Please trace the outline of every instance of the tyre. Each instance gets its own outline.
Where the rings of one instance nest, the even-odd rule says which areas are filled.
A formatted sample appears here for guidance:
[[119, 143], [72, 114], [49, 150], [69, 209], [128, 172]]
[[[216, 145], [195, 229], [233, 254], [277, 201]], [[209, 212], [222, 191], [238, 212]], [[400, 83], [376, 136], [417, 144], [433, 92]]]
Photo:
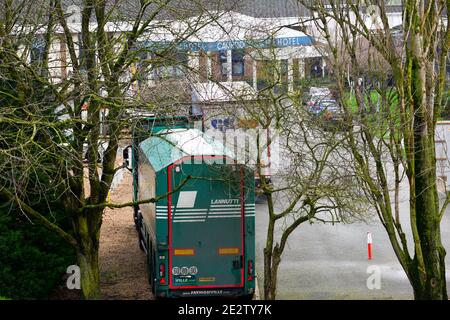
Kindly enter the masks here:
[[138, 231], [138, 235], [139, 247], [141, 250], [145, 252], [146, 250], [144, 241], [144, 237], [143, 237], [141, 228], [139, 228]]
[[138, 231], [139, 229], [139, 223], [138, 225], [139, 217], [139, 211], [138, 207], [133, 207], [134, 210], [133, 215], [135, 226]]
[[154, 271], [154, 263], [155, 259], [154, 256], [152, 242], [148, 241], [149, 246], [148, 244], [149, 249], [147, 252], [147, 270], [148, 280], [151, 290], [151, 292], [155, 295], [156, 290], [155, 289], [155, 285], [154, 281], [155, 277]]

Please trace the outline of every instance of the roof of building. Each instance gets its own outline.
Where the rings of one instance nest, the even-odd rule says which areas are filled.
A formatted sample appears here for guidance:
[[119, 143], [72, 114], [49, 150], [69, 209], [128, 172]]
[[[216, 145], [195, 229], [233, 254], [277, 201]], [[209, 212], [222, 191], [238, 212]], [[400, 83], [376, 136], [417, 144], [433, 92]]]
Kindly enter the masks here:
[[304, 16], [308, 14], [308, 10], [303, 7], [297, 0], [242, 0], [235, 10], [239, 12], [250, 16], [262, 18], [281, 17], [295, 17]]
[[211, 16], [218, 17], [212, 21], [207, 21], [203, 27], [189, 35], [191, 28], [192, 24], [204, 19], [200, 16], [180, 22], [173, 22], [170, 27], [157, 27], [153, 29], [148, 33], [142, 35], [140, 40], [148, 46], [154, 45], [158, 46], [168, 41], [174, 41], [180, 35], [188, 35], [178, 46], [181, 49], [187, 49], [190, 51], [217, 51], [233, 49], [240, 49], [248, 47], [261, 49], [266, 48], [274, 48], [303, 46], [313, 45], [313, 39], [301, 31], [286, 27], [281, 24], [275, 22], [249, 16], [232, 11], [226, 12], [211, 12]]
[[221, 143], [197, 129], [188, 129], [180, 128], [178, 129], [166, 129], [159, 131], [157, 135], [154, 135], [140, 143], [140, 147], [146, 156], [156, 173], [186, 156], [227, 156], [234, 160], [234, 154]]
[[[150, 2], [143, 15], [144, 19], [151, 17], [154, 20], [162, 20], [166, 19], [175, 20], [181, 20], [189, 17], [196, 16], [202, 13], [207, 14], [212, 11], [232, 11], [252, 17], [274, 19], [302, 17], [310, 15], [309, 11], [305, 8], [296, 0], [169, 0], [161, 10], [158, 6], [160, 2]], [[106, 0], [107, 21], [134, 21], [138, 15], [141, 5], [142, 0]], [[49, 12], [51, 12], [50, 1], [44, 0], [33, 0], [28, 9], [23, 12], [23, 18], [26, 22], [31, 24], [45, 21], [48, 17]], [[84, 7], [84, 0], [62, 0], [63, 11], [73, 13], [78, 11], [78, 16], [81, 20], [80, 8]], [[402, 12], [402, 5], [390, 5], [386, 8], [388, 12]], [[95, 10], [91, 11], [91, 21], [95, 21]]]
[[[239, 1], [235, 0], [230, 0], [226, 1], [220, 0], [170, 0], [162, 6], [161, 2], [155, 1], [151, 2], [148, 4], [144, 13], [144, 17], [152, 17], [155, 15], [156, 19], [183, 19], [189, 17], [198, 15], [200, 13], [210, 11], [229, 11], [234, 9]], [[136, 18], [141, 7], [141, 0], [106, 0], [106, 11], [114, 13], [107, 20], [120, 20], [125, 21]], [[62, 4], [64, 9], [70, 8], [83, 7], [84, 0], [62, 0]], [[96, 12], [92, 12], [92, 16], [93, 18]]]
[[[182, 16], [186, 17], [195, 15], [204, 10], [229, 11], [231, 10], [237, 12], [254, 17], [263, 18], [294, 17], [309, 16], [309, 10], [307, 9], [296, 0], [170, 0], [167, 5], [167, 9], [163, 10], [159, 13], [160, 18], [179, 18]], [[119, 14], [126, 15], [136, 16], [140, 6], [140, 0], [107, 0], [107, 8], [110, 9], [116, 7]], [[63, 6], [66, 8], [71, 5], [81, 6], [84, 0], [62, 0]], [[392, 1], [392, 4], [387, 7], [387, 12], [401, 12], [401, 5], [395, 4], [399, 1]], [[153, 3], [149, 5], [149, 12], [153, 12], [158, 7], [158, 3]]]
[[234, 81], [232, 82], [223, 82], [219, 83], [213, 82], [200, 82], [191, 84], [192, 90], [192, 101], [195, 103], [208, 103], [223, 102], [236, 101], [241, 99], [246, 100], [255, 100], [257, 97], [257, 91], [246, 82], [244, 81]]

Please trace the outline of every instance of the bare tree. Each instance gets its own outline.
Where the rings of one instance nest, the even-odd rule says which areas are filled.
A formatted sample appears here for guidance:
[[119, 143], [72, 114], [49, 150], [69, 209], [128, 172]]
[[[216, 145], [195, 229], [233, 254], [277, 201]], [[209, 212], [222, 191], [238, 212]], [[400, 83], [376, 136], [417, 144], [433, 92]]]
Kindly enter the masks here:
[[[367, 217], [367, 202], [352, 168], [352, 164], [348, 159], [349, 154], [344, 145], [345, 138], [342, 134], [342, 119], [335, 121], [329, 118], [326, 113], [318, 115], [311, 114], [303, 104], [306, 88], [300, 87], [292, 91], [288, 87], [285, 71], [277, 58], [278, 48], [271, 47], [263, 48], [254, 47], [248, 59], [258, 59], [258, 71], [264, 78], [265, 87], [258, 92], [247, 89], [234, 90], [217, 83], [231, 98], [234, 102], [222, 103], [217, 106], [203, 106], [215, 117], [219, 114], [233, 118], [236, 134], [225, 132], [225, 139], [228, 146], [237, 152], [239, 160], [254, 168], [258, 194], [266, 201], [268, 220], [264, 250], [264, 299], [275, 299], [277, 294], [278, 270], [290, 236], [303, 223], [349, 223], [355, 221], [364, 221]], [[273, 37], [279, 27], [267, 26], [260, 26], [258, 33], [264, 33], [268, 38]], [[216, 138], [223, 137], [219, 134]]]
[[[385, 1], [343, 1], [298, 1], [314, 13], [316, 28], [329, 46], [332, 57], [332, 68], [347, 124], [346, 141], [355, 163], [359, 178], [382, 223], [386, 230], [395, 253], [413, 288], [415, 299], [447, 299], [445, 268], [445, 250], [441, 241], [440, 224], [449, 200], [449, 194], [441, 206], [436, 187], [435, 126], [444, 105], [443, 96], [446, 72], [445, 63], [448, 55], [450, 40], [450, 27], [448, 23], [450, 1], [406, 0], [402, 2], [402, 25], [400, 29], [392, 29]], [[400, 220], [399, 190], [401, 182], [406, 179], [409, 186], [409, 216], [412, 237], [408, 238]], [[378, 78], [372, 86], [365, 86], [358, 79], [367, 79], [367, 69]], [[377, 16], [377, 23], [373, 24], [366, 13], [369, 4]], [[349, 99], [349, 89], [346, 85], [348, 77], [353, 79], [354, 99]], [[374, 54], [361, 55], [361, 43]], [[412, 241], [414, 252], [408, 250], [408, 241]], [[336, 33], [340, 39], [336, 42]]]
[[[82, 295], [88, 299], [100, 298], [98, 255], [100, 231], [104, 207], [114, 208], [135, 205], [139, 203], [112, 204], [106, 200], [114, 174], [120, 167], [115, 163], [119, 142], [129, 123], [130, 111], [137, 107], [155, 111], [157, 102], [149, 103], [141, 99], [134, 89], [139, 76], [169, 63], [163, 57], [174, 51], [179, 44], [210, 22], [217, 19], [218, 11], [208, 11], [220, 5], [220, 1], [211, 2], [207, 8], [202, 1], [181, 2], [168, 0], [148, 1], [121, 1], [87, 0], [70, 3], [58, 0], [34, 1], [5, 0], [1, 2], [0, 35], [0, 58], [2, 66], [2, 86], [0, 92], [2, 104], [0, 120], [7, 130], [1, 132], [2, 157], [0, 193], [2, 197], [12, 202], [33, 220], [56, 232], [75, 247], [81, 272]], [[45, 174], [53, 181], [49, 189], [38, 189], [43, 198], [51, 191], [63, 200], [65, 212], [72, 221], [73, 230], [64, 230], [44, 217], [27, 202], [27, 196], [22, 186], [30, 181], [29, 176], [34, 172]], [[137, 74], [137, 65], [143, 52], [148, 53], [147, 64], [141, 64]], [[160, 42], [165, 37], [172, 39], [170, 44]], [[156, 199], [147, 199], [143, 202], [152, 202]]]
[[[346, 223], [365, 220], [366, 205], [356, 179], [351, 170], [352, 165], [343, 159], [345, 152], [342, 146], [342, 138], [339, 133], [333, 126], [332, 121], [309, 114], [297, 100], [285, 95], [274, 95], [269, 88], [267, 100], [261, 100], [257, 110], [250, 113], [258, 123], [260, 127], [270, 131], [268, 139], [260, 139], [257, 144], [257, 152], [259, 156], [269, 148], [271, 156], [270, 163], [271, 180], [266, 179], [265, 163], [258, 157], [256, 164], [256, 170], [261, 182], [261, 193], [267, 200], [267, 207], [269, 216], [266, 241], [264, 249], [264, 298], [275, 299], [277, 292], [278, 269], [290, 235], [303, 223]], [[274, 156], [279, 151], [278, 157]]]

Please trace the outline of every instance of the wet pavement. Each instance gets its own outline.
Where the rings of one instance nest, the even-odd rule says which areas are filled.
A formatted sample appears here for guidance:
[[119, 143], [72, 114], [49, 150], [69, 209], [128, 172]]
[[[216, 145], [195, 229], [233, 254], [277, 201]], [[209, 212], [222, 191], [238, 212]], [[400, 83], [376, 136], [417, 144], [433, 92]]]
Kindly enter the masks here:
[[[305, 223], [301, 225], [291, 234], [280, 265], [278, 287], [278, 299], [413, 299], [413, 293], [407, 278], [396, 257], [390, 243], [386, 232], [375, 216], [369, 223], [335, 224], [336, 225], [317, 223], [313, 224]], [[263, 292], [263, 250], [265, 243], [268, 212], [266, 203], [258, 203], [256, 207], [257, 249], [257, 269], [261, 292]], [[448, 208], [441, 225], [443, 242], [446, 249], [450, 252], [450, 210]], [[401, 218], [404, 229], [409, 230], [409, 217], [407, 195], [407, 189], [403, 188], [401, 194]], [[380, 289], [369, 290], [367, 286], [367, 280], [372, 274], [372, 269], [379, 271], [381, 281]], [[373, 240], [373, 259], [369, 261], [367, 255], [367, 232], [371, 232]], [[450, 287], [450, 257], [448, 253], [446, 258], [447, 272], [447, 287]], [[277, 233], [280, 234], [280, 226]]]

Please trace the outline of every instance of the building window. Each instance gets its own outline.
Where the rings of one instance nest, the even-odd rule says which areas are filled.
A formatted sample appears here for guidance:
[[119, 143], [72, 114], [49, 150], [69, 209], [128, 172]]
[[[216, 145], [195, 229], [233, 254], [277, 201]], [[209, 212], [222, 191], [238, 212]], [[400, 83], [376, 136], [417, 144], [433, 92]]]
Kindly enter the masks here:
[[[244, 76], [244, 70], [245, 72], [244, 63], [245, 50], [241, 49], [233, 49], [231, 53], [232, 53], [232, 64], [231, 66], [232, 70], [232, 75], [235, 76]], [[219, 59], [221, 68], [221, 75], [223, 76], [227, 76], [228, 72], [227, 50], [223, 50], [219, 52]]]
[[178, 78], [184, 76], [186, 72], [186, 68], [188, 64], [188, 56], [187, 52], [183, 51], [176, 51], [166, 56], [163, 62], [162, 60], [162, 65], [156, 66], [155, 71], [156, 77], [160, 79], [167, 78]]
[[232, 50], [232, 75], [235, 76], [243, 76], [244, 74], [244, 60], [245, 52], [242, 48], [237, 50]]
[[44, 59], [45, 44], [45, 40], [41, 37], [39, 37], [33, 40], [30, 52], [30, 60], [31, 64], [41, 65]]
[[221, 50], [223, 51], [219, 51], [219, 58], [221, 74], [223, 76], [227, 76], [228, 70], [227, 55], [227, 51], [225, 50]]
[[138, 60], [136, 64], [136, 75], [135, 75], [138, 81], [139, 86], [140, 86], [144, 83], [142, 82], [152, 78], [152, 74], [150, 73], [149, 72], [150, 66], [148, 60], [148, 52], [141, 48], [137, 53], [136, 56], [137, 60]]
[[77, 36], [78, 54], [78, 59], [79, 67], [80, 71], [86, 71], [87, 69], [87, 63], [86, 58], [85, 51], [83, 47], [83, 41], [81, 33], [78, 33]]
[[186, 67], [188, 66], [188, 56], [187, 52], [183, 51], [177, 51], [174, 56], [174, 58], [173, 75], [176, 77], [180, 77], [184, 75], [186, 71]]
[[322, 59], [320, 58], [312, 58], [310, 59], [309, 59], [311, 64], [310, 65], [310, 72], [309, 74], [311, 78], [317, 78], [322, 77]]

